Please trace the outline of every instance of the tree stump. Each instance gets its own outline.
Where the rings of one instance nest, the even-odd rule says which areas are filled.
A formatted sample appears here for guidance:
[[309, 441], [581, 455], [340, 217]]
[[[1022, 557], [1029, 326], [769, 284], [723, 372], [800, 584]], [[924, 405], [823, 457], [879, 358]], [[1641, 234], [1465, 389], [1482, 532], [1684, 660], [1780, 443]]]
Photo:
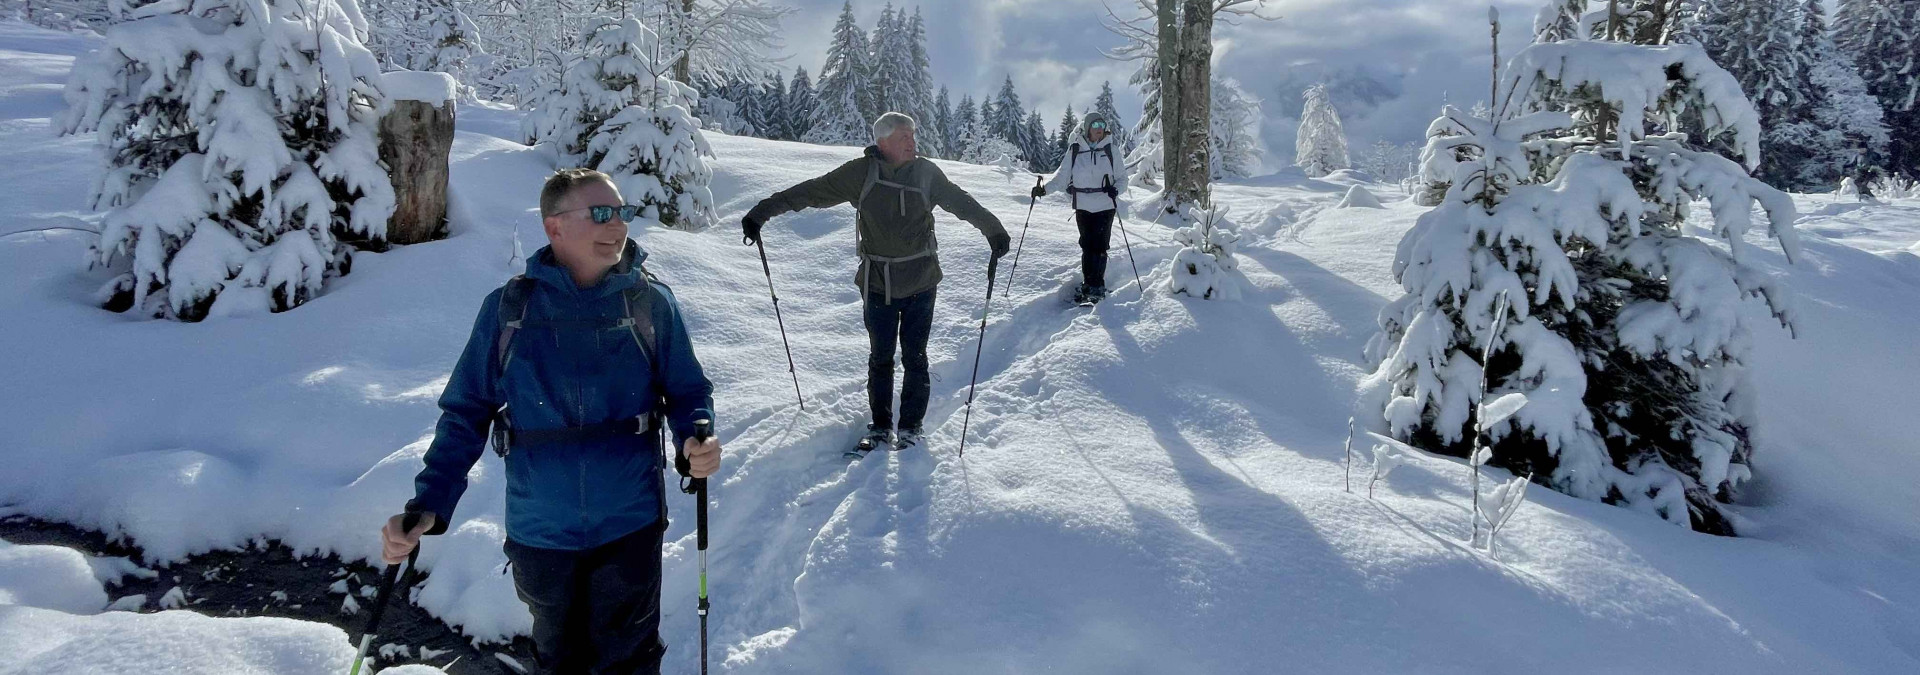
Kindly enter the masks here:
[[379, 156], [388, 168], [397, 206], [388, 222], [387, 243], [395, 245], [415, 244], [444, 238], [448, 235], [447, 221], [450, 150], [454, 135], [455, 107], [455, 83], [444, 73], [401, 71], [384, 74], [382, 88], [392, 102], [392, 108], [379, 122], [380, 139]]

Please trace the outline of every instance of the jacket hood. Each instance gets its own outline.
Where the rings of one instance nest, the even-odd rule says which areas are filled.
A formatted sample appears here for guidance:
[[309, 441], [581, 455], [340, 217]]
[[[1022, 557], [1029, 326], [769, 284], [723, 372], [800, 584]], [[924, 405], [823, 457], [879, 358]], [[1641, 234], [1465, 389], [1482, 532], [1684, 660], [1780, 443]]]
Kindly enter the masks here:
[[[1112, 143], [1115, 137], [1113, 129], [1114, 121], [1106, 119], [1104, 115], [1097, 112], [1089, 112], [1079, 121], [1068, 144], [1090, 149], [1098, 148]], [[1090, 124], [1095, 121], [1105, 121], [1109, 127], [1106, 137], [1097, 143], [1090, 140]]]
[[566, 292], [583, 292], [598, 296], [625, 291], [639, 284], [643, 273], [642, 265], [649, 254], [629, 237], [620, 262], [611, 268], [599, 284], [589, 289], [579, 289], [573, 281], [571, 272], [557, 261], [550, 245], [542, 247], [527, 260], [526, 276]]

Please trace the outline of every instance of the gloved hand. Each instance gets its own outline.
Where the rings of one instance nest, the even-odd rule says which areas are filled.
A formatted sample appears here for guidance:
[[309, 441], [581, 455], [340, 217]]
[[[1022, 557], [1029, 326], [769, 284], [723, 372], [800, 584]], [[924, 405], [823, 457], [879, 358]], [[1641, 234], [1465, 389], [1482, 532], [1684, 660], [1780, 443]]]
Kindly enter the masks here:
[[1011, 236], [1003, 232], [989, 235], [988, 239], [991, 250], [991, 257], [996, 260], [1006, 255], [1010, 250], [1012, 241]]
[[1045, 196], [1046, 190], [1044, 186], [1035, 186], [1031, 192], [1031, 196], [1036, 199]]
[[1114, 199], [1117, 203], [1118, 195], [1117, 187], [1111, 184], [1106, 184], [1103, 188], [1104, 193], [1112, 199]]
[[765, 221], [750, 214], [742, 218], [743, 234], [743, 243], [751, 245], [759, 244], [761, 239], [761, 232]]

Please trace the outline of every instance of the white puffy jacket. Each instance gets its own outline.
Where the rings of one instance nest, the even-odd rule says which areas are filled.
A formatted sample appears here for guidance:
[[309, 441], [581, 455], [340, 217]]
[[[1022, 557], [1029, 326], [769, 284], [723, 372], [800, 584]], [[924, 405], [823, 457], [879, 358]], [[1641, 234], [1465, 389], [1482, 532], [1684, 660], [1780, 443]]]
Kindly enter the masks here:
[[1060, 167], [1044, 186], [1048, 194], [1066, 193], [1070, 200], [1077, 198], [1074, 202], [1077, 210], [1097, 213], [1115, 209], [1118, 205], [1103, 192], [1085, 192], [1075, 195], [1067, 192], [1069, 187], [1080, 188], [1100, 188], [1108, 178], [1121, 195], [1128, 190], [1126, 173], [1117, 167], [1125, 162], [1122, 151], [1112, 146], [1114, 136], [1110, 133], [1097, 144], [1089, 140], [1084, 121], [1074, 132], [1067, 154], [1062, 158]]

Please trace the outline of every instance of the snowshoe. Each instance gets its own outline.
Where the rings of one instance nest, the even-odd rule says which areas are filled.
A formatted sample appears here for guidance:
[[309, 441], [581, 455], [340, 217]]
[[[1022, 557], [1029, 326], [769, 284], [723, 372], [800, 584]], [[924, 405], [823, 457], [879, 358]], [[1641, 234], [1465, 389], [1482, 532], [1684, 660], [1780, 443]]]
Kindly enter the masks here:
[[903, 429], [896, 434], [893, 441], [893, 446], [896, 451], [903, 451], [918, 445], [923, 439], [923, 433], [918, 429]]
[[1092, 307], [1105, 297], [1107, 290], [1103, 287], [1094, 287], [1082, 284], [1077, 287], [1073, 297], [1073, 303], [1080, 307]]
[[892, 444], [893, 440], [892, 430], [869, 424], [866, 433], [855, 446], [844, 454], [845, 459], [856, 460], [862, 458], [876, 448]]

